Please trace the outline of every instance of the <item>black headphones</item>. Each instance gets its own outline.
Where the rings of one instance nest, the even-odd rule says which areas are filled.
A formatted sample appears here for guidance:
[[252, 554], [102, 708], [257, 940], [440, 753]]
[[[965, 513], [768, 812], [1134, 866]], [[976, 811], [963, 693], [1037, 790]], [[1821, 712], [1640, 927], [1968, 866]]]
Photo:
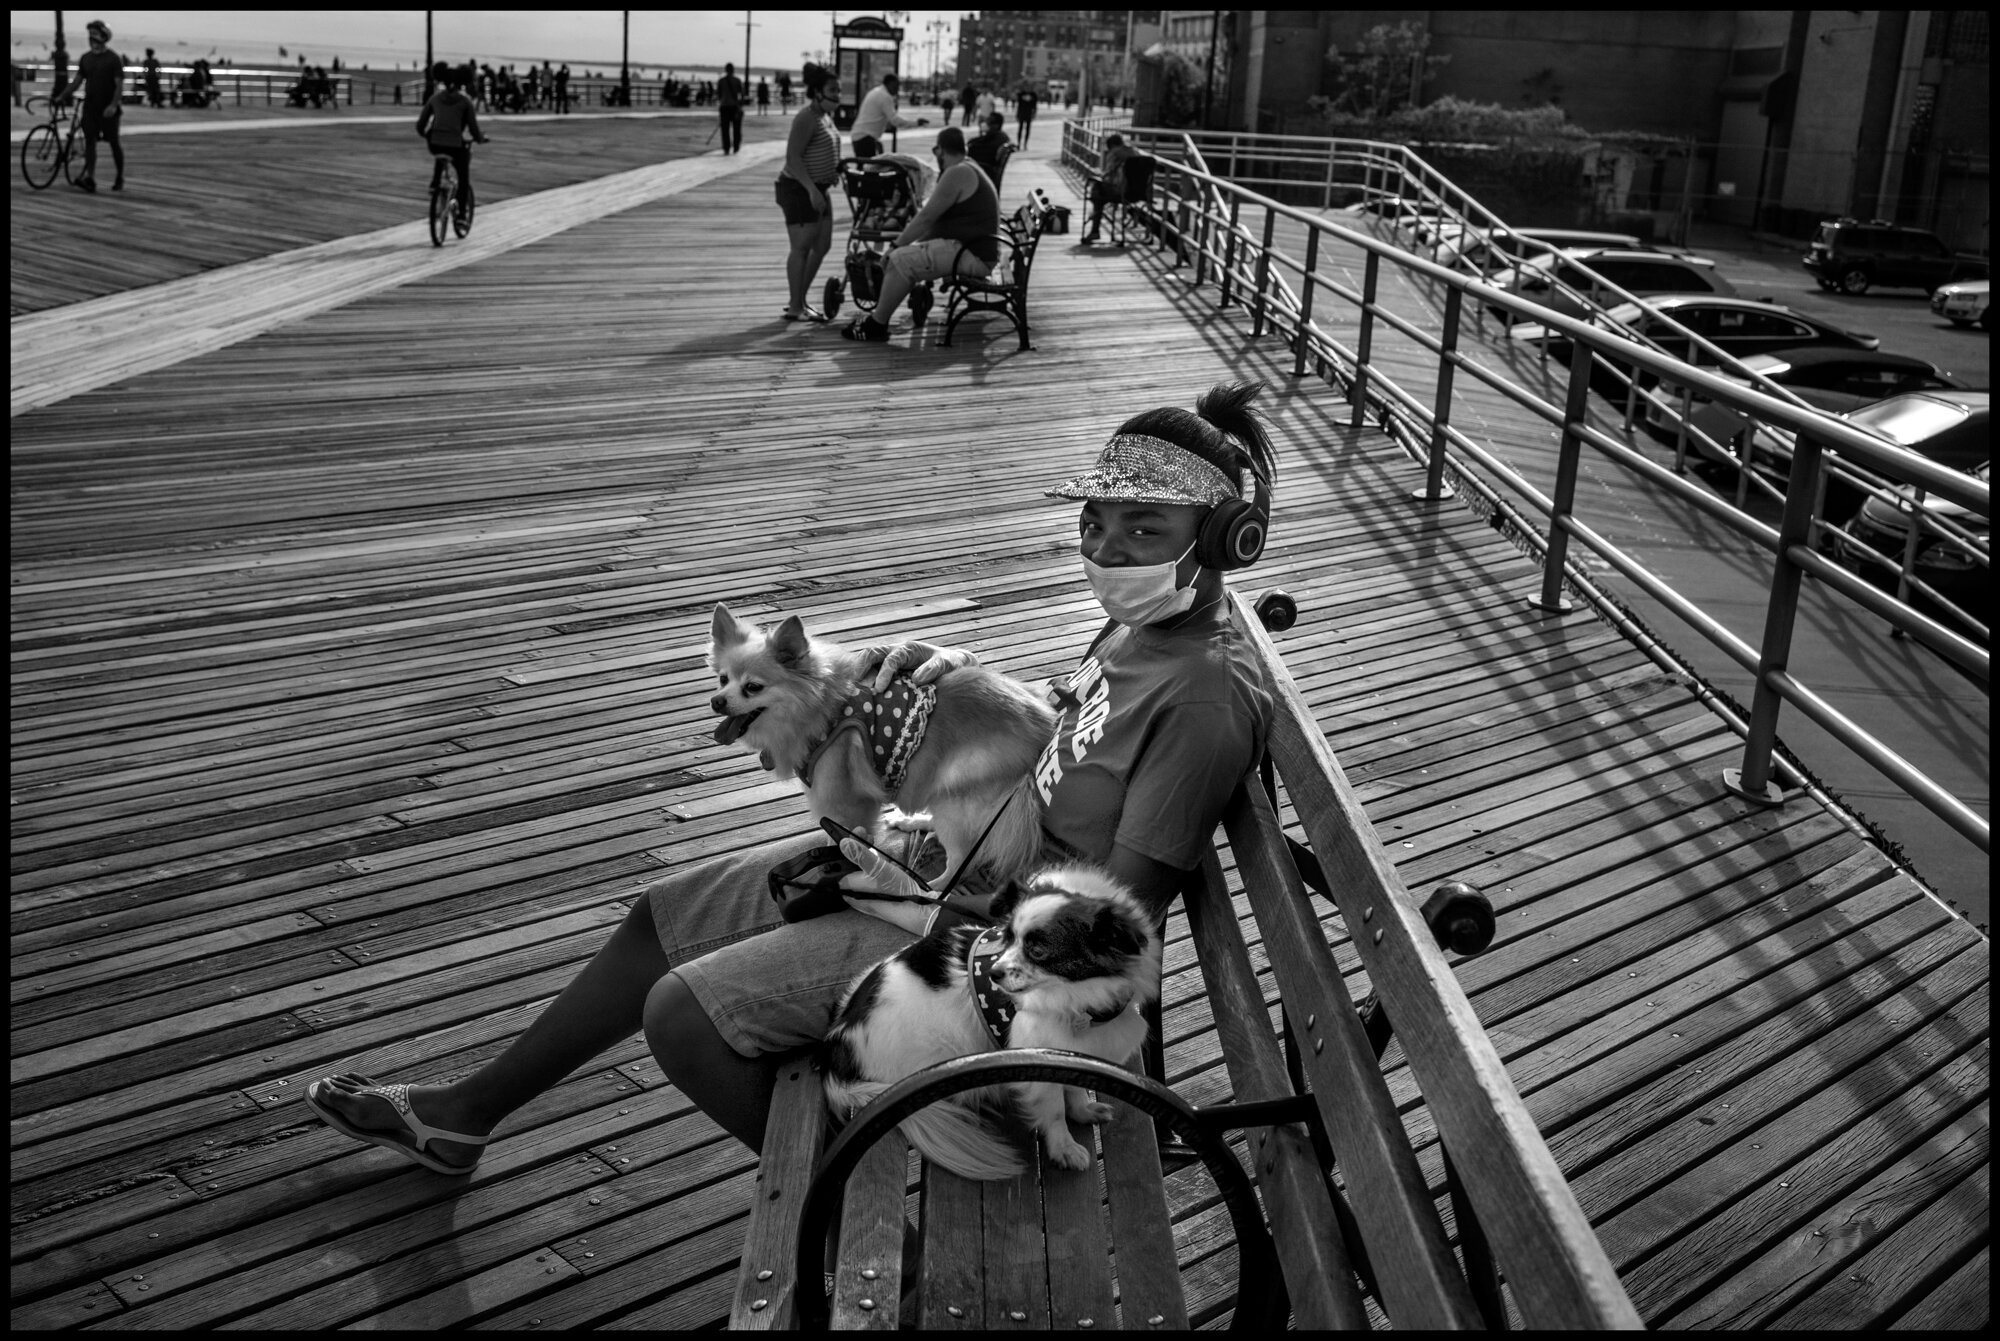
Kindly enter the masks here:
[[1246, 478], [1255, 480], [1255, 499], [1227, 499], [1213, 506], [1197, 537], [1196, 556], [1201, 566], [1220, 571], [1228, 571], [1245, 568], [1255, 563], [1263, 551], [1267, 538], [1271, 501], [1270, 481], [1258, 464], [1254, 454], [1245, 452], [1248, 470], [1239, 474], [1239, 489]]

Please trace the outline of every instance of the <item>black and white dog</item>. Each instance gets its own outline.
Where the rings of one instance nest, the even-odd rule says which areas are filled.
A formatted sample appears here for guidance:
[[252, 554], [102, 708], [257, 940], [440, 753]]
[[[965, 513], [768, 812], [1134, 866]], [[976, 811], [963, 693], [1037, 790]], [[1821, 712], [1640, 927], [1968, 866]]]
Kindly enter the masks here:
[[[962, 927], [926, 937], [873, 967], [848, 990], [822, 1048], [820, 1063], [829, 1107], [840, 1124], [895, 1082], [931, 1064], [1000, 1048], [1050, 1047], [1085, 1053], [1116, 1064], [1131, 1065], [1146, 1035], [1141, 1009], [1159, 995], [1162, 938], [1138, 900], [1104, 872], [1084, 865], [1048, 868], [995, 900], [1000, 925], [987, 929]], [[1023, 1171], [1029, 1130], [1040, 1133], [1051, 1161], [1064, 1168], [1086, 1167], [1089, 1153], [1073, 1139], [1063, 1119], [1102, 1124], [1112, 1111], [1081, 1088], [1047, 1083], [1022, 1083], [965, 1092], [902, 1120], [903, 1133], [924, 1156], [967, 1179], [1003, 1179]]]

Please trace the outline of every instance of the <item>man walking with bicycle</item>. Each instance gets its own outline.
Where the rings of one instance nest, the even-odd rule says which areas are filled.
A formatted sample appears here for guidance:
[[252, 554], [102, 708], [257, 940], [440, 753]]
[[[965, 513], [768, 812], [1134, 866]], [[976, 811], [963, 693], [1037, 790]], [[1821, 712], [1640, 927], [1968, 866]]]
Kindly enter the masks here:
[[435, 90], [420, 113], [416, 130], [427, 139], [427, 151], [434, 157], [431, 190], [437, 190], [443, 167], [434, 160], [439, 154], [450, 158], [459, 184], [455, 210], [462, 221], [470, 215], [474, 199], [470, 170], [471, 152], [465, 136], [469, 133], [474, 141], [484, 144], [487, 139], [478, 127], [475, 104], [453, 81], [450, 66], [439, 61], [431, 68]]
[[95, 192], [96, 145], [99, 138], [108, 142], [113, 157], [115, 174], [112, 190], [123, 191], [124, 154], [118, 136], [124, 66], [121, 58], [107, 46], [112, 32], [102, 20], [93, 20], [86, 26], [90, 50], [79, 59], [74, 79], [56, 94], [55, 102], [67, 102], [80, 85], [85, 90], [78, 125], [85, 142], [83, 175], [74, 183], [80, 190]]

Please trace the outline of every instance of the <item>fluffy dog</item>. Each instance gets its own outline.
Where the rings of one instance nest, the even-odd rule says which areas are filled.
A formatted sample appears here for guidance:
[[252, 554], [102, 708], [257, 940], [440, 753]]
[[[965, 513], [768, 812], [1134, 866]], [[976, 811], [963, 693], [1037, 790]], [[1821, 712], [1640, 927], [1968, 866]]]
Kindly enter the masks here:
[[[946, 881], [977, 845], [980, 860], [1003, 882], [1032, 868], [1040, 848], [1039, 809], [1032, 792], [1032, 768], [1055, 726], [1055, 713], [1032, 687], [979, 666], [950, 670], [920, 690], [901, 680], [891, 696], [877, 697], [862, 679], [873, 674], [868, 655], [808, 636], [796, 615], [768, 631], [739, 620], [721, 603], [713, 611], [709, 663], [719, 685], [709, 704], [723, 720], [713, 734], [718, 743], [740, 743], [778, 777], [799, 779], [815, 822], [824, 817], [874, 835], [888, 806], [913, 815], [925, 812], [947, 855]], [[979, 836], [1000, 815], [982, 844]]]
[[[860, 976], [843, 999], [818, 1058], [829, 1107], [840, 1123], [896, 1081], [937, 1062], [999, 1048], [1046, 1047], [1072, 1050], [1130, 1066], [1147, 1035], [1141, 1009], [1159, 995], [1161, 937], [1143, 908], [1123, 886], [1092, 867], [1069, 866], [1046, 869], [995, 900], [1001, 926], [985, 931], [964, 926], [923, 938]], [[1039, 1134], [1053, 1164], [1078, 1170], [1088, 1164], [1089, 1154], [1070, 1134], [1064, 1118], [1095, 1124], [1108, 1120], [1112, 1110], [1077, 1087], [1035, 1082], [972, 1090], [922, 1109], [899, 1124], [909, 1140], [924, 1156], [967, 1179], [1003, 1179], [1023, 1170], [1029, 1130]], [[979, 998], [997, 986], [1006, 999], [991, 1028]]]

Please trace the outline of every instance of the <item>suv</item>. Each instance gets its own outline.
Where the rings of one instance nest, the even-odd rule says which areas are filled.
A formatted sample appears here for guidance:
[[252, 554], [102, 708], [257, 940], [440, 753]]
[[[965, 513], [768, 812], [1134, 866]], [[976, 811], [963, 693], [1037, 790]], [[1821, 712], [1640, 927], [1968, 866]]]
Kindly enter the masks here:
[[1928, 294], [1944, 284], [1957, 280], [1987, 278], [1990, 269], [1985, 259], [1953, 253], [1935, 233], [1922, 229], [1898, 226], [1879, 220], [1864, 222], [1846, 218], [1821, 223], [1802, 263], [1822, 288], [1860, 296], [1873, 285], [1921, 288]]

